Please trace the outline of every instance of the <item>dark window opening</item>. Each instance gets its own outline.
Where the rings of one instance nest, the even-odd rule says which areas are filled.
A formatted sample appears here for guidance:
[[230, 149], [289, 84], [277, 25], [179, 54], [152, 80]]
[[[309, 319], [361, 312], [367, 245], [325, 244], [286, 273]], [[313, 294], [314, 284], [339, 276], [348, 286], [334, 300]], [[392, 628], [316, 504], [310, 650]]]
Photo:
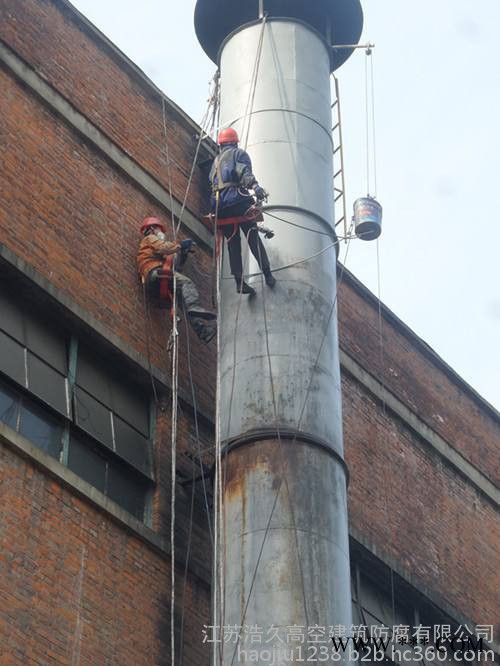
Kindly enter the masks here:
[[79, 476], [99, 490], [138, 519], [144, 520], [145, 500], [149, 484], [146, 480], [138, 476], [136, 472], [125, 465], [117, 458], [94, 445], [83, 435], [71, 432], [68, 454], [68, 467]]
[[68, 467], [79, 476], [96, 488], [104, 493], [106, 486], [106, 459], [88, 442], [84, 442], [81, 438], [71, 435], [69, 444], [68, 457]]
[[116, 358], [112, 359], [68, 333], [67, 324], [55, 317], [30, 297], [28, 302], [7, 292], [5, 285], [0, 285], [0, 421], [49, 455], [65, 464], [80, 477], [139, 519], [143, 519], [148, 492], [152, 481], [152, 443], [150, 433], [150, 392], [139, 374]]

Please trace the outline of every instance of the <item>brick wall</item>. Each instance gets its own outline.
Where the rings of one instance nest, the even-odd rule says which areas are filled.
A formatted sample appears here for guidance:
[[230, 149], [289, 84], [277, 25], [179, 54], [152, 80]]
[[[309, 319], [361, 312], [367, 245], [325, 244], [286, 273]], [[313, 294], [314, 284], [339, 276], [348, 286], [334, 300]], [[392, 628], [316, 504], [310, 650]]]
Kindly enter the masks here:
[[458, 474], [407, 427], [383, 408], [357, 381], [343, 374], [343, 413], [346, 459], [351, 475], [349, 489], [349, 523], [373, 546], [373, 550], [398, 562], [401, 570], [420, 582], [425, 589], [433, 589], [436, 594], [478, 624], [496, 623], [500, 580], [497, 563], [497, 551], [500, 540], [500, 524], [497, 511], [490, 501]]
[[[148, 339], [152, 362], [168, 375], [171, 368], [166, 350], [170, 328], [167, 312], [151, 308], [148, 324], [142, 290], [136, 271], [135, 255], [140, 236], [137, 230], [144, 215], [157, 215], [169, 223], [167, 214], [74, 132], [24, 88], [7, 72], [0, 70], [0, 82], [3, 100], [8, 113], [3, 113], [0, 121], [2, 174], [0, 186], [0, 242], [32, 266], [139, 353], [148, 356]], [[212, 411], [212, 383], [205, 378], [214, 376], [214, 352], [207, 353], [207, 348], [191, 335], [194, 376], [200, 407]], [[197, 267], [185, 269], [187, 275], [192, 274], [199, 286], [204, 304], [210, 306], [210, 281], [204, 277], [211, 275], [211, 259], [201, 249], [196, 256]], [[181, 387], [190, 392], [184, 353], [181, 368]], [[10, 233], [10, 223], [15, 220], [15, 234]]]
[[[498, 444], [500, 440], [500, 426], [497, 419], [474, 399], [457, 381], [452, 379], [424, 353], [415, 336], [411, 337], [396, 326], [384, 319], [382, 324], [383, 338], [382, 356], [380, 344], [378, 308], [370, 303], [345, 279], [339, 291], [339, 323], [341, 346], [416, 414], [496, 484], [500, 483], [500, 460], [498, 454]], [[381, 357], [385, 366], [381, 371]]]
[[[164, 148], [165, 140], [160, 96], [151, 85], [144, 84], [102, 40], [96, 40], [72, 10], [63, 1], [3, 0], [0, 6], [0, 38], [36, 70], [43, 72], [44, 78], [139, 164], [148, 170], [161, 183], [168, 182]], [[167, 107], [167, 132], [170, 158], [173, 164], [172, 177], [174, 190], [181, 199], [185, 191], [196, 145], [194, 128]], [[207, 184], [201, 173], [196, 169], [189, 204], [195, 215], [206, 211]]]
[[[170, 561], [102, 514], [0, 443], [0, 658], [1, 666], [37, 664], [61, 664], [137, 666], [141, 664], [170, 665]], [[185, 664], [208, 664], [208, 654], [200, 639], [203, 624], [209, 615], [209, 586], [191, 574], [187, 582], [185, 626]], [[183, 566], [178, 565], [176, 572], [180, 600], [182, 596]], [[177, 622], [179, 627], [183, 606], [179, 602]]]
[[[169, 560], [16, 454], [1, 447], [0, 554], [0, 662], [15, 663], [73, 663], [80, 649], [81, 664], [169, 663]], [[145, 215], [158, 215], [168, 221], [168, 214], [64, 122], [4, 68], [0, 68], [0, 241], [131, 347], [169, 375], [170, 365], [165, 349], [169, 330], [164, 313], [151, 309], [149, 329], [134, 263], [138, 224]], [[498, 522], [491, 503], [350, 377], [343, 375], [346, 456], [351, 473], [349, 505], [351, 523], [380, 556], [389, 556], [421, 583], [475, 622], [488, 622], [496, 604], [494, 544], [498, 542]], [[0, 6], [0, 37], [64, 96], [159, 182], [167, 182], [160, 95], [59, 0], [3, 0]], [[384, 371], [381, 375], [377, 307], [347, 279], [338, 294], [341, 347], [492, 481], [498, 478], [499, 422], [407, 334], [388, 320], [384, 321]], [[153, 529], [168, 537], [170, 509], [170, 406], [159, 410], [155, 451], [158, 478], [153, 504]], [[201, 622], [209, 619], [209, 587], [190, 572], [188, 579], [186, 614], [186, 665], [209, 663], [200, 643]], [[167, 106], [168, 141], [174, 168], [174, 196], [182, 201], [194, 150], [192, 124]], [[214, 344], [208, 350], [191, 335], [194, 378], [199, 406], [212, 413], [215, 372]], [[208, 580], [210, 568], [207, 521], [201, 487], [197, 483], [192, 538], [192, 558]], [[192, 414], [186, 408], [180, 417], [178, 467], [183, 479], [192, 475], [192, 465], [185, 452], [197, 452]], [[188, 543], [191, 486], [179, 484], [177, 500], [180, 561]], [[205, 306], [210, 304], [211, 257], [199, 248], [194, 266], [187, 270], [199, 286]], [[196, 216], [207, 208], [205, 180], [197, 168], [187, 206]], [[202, 423], [200, 447], [209, 450], [214, 435], [210, 424]], [[181, 389], [190, 393], [184, 345], [181, 346]], [[15, 235], [8, 231], [15, 219]]]

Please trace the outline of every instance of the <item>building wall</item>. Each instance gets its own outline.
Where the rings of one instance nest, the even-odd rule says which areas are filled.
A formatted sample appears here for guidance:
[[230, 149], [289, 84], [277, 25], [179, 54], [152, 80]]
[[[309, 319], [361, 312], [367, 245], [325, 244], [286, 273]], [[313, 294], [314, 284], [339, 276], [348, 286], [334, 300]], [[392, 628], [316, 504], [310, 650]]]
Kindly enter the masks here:
[[[139, 223], [145, 215], [158, 215], [168, 222], [171, 213], [139, 180], [143, 172], [164, 188], [168, 181], [161, 96], [142, 74], [62, 0], [3, 0], [0, 6], [0, 47], [11, 51], [89, 122], [137, 165], [137, 179], [124, 172], [111, 152], [107, 154], [47, 102], [3, 60], [0, 66], [0, 276], [23, 275], [23, 286], [35, 294], [50, 292], [46, 307], [90, 335], [96, 347], [136, 366], [145, 383], [150, 370], [157, 379], [155, 474], [149, 526], [139, 525], [62, 467], [32, 452], [28, 444], [3, 426], [0, 430], [0, 655], [1, 663], [170, 664], [170, 398], [168, 386], [170, 363], [166, 347], [170, 329], [165, 311], [150, 310], [149, 322], [134, 265]], [[349, 506], [352, 539], [455, 620], [484, 624], [494, 622], [498, 599], [498, 505], [492, 497], [491, 482], [498, 482], [498, 446], [500, 434], [499, 417], [393, 316], [383, 309], [383, 347], [381, 355], [377, 302], [347, 274], [339, 289], [339, 327], [344, 358], [353, 360], [374, 382], [362, 380], [343, 362], [343, 398], [346, 459], [350, 469]], [[200, 436], [196, 436], [185, 343], [181, 345], [177, 504], [177, 645], [184, 606], [184, 664], [208, 664], [208, 651], [201, 641], [201, 629], [210, 619], [210, 547], [203, 485], [185, 483], [201, 470], [191, 462], [200, 452], [207, 467], [212, 463], [215, 345], [202, 346], [191, 334], [190, 340]], [[183, 201], [196, 143], [196, 126], [168, 101], [165, 106], [174, 198]], [[210, 246], [201, 239], [194, 264], [187, 271], [199, 286], [204, 304], [210, 306], [212, 266]], [[207, 207], [205, 176], [197, 166], [187, 204], [189, 215], [199, 216]], [[460, 455], [451, 460], [436, 447], [434, 435]], [[398, 413], [381, 399], [386, 390], [403, 406]], [[190, 554], [184, 605], [181, 599], [187, 550]], [[181, 237], [191, 236], [194, 230], [183, 226]], [[404, 406], [415, 418], [404, 420]], [[190, 518], [192, 497], [194, 501], [192, 529]]]

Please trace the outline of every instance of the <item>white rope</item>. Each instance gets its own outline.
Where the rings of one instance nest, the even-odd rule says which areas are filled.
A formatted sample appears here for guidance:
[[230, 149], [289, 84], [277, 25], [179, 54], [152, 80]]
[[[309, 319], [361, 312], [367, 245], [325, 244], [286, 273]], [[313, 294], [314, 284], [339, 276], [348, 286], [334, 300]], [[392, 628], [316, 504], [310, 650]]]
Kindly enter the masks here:
[[[219, 617], [221, 647], [223, 643], [222, 622], [223, 588], [223, 576], [222, 559], [220, 551], [220, 534], [222, 519], [222, 489], [221, 470], [222, 466], [221, 453], [220, 399], [221, 393], [220, 350], [220, 327], [218, 318], [217, 335], [217, 365], [216, 388], [216, 418], [215, 484], [214, 511], [214, 575], [215, 579], [214, 584], [213, 616], [215, 625]], [[221, 294], [221, 267], [222, 253], [216, 249], [216, 306], [219, 319], [220, 314]], [[214, 641], [214, 666], [217, 662], [217, 641]], [[218, 594], [220, 598], [220, 613], [218, 606]], [[220, 248], [216, 239], [216, 248]], [[222, 664], [222, 652], [219, 660]]]
[[[172, 393], [171, 412], [171, 496], [170, 519], [170, 541], [171, 575], [170, 639], [171, 643], [171, 663], [175, 665], [175, 585], [176, 581], [175, 572], [175, 533], [176, 511], [176, 452], [177, 430], [178, 394], [178, 337], [177, 322], [176, 273], [173, 269], [172, 314], [172, 329], [168, 346], [172, 347], [171, 386]], [[173, 200], [172, 187], [171, 164], [168, 143], [168, 139], [164, 98], [162, 96], [163, 125], [167, 166], [168, 184], [170, 196], [171, 218], [173, 238], [175, 243], [177, 233], [173, 211]]]
[[[221, 555], [220, 549], [221, 533], [224, 529], [224, 553], [225, 551], [225, 531], [223, 491], [222, 464], [221, 432], [220, 421], [220, 388], [221, 384], [220, 371], [220, 324], [217, 335], [217, 389], [216, 412], [216, 453], [215, 476], [216, 500], [214, 508], [216, 516], [216, 523], [214, 531], [214, 569], [218, 574], [218, 580], [214, 581], [214, 593], [213, 613], [214, 621], [219, 618], [219, 626], [221, 627], [219, 659], [219, 664], [223, 663], [224, 638], [222, 630], [225, 620], [225, 559]], [[262, 50], [266, 16], [264, 16], [251, 81], [249, 94], [244, 119], [247, 125], [246, 136], [243, 147], [247, 147], [251, 118], [251, 111], [253, 104]], [[221, 303], [222, 251], [217, 261], [216, 291], [218, 323], [220, 321]], [[240, 307], [242, 300], [242, 294], [243, 280], [242, 280], [238, 303], [234, 335], [234, 355], [236, 355], [236, 337]], [[228, 424], [230, 423], [235, 377], [235, 364], [233, 360], [233, 372], [231, 396], [228, 412]], [[217, 643], [214, 643], [214, 664], [216, 664], [217, 652]], [[217, 236], [217, 209], [216, 211], [214, 235]]]
[[367, 192], [368, 196], [370, 193], [370, 143], [369, 110], [369, 100], [368, 77], [368, 53], [365, 56], [365, 127], [366, 155], [366, 170]]
[[371, 105], [372, 137], [373, 159], [373, 167], [374, 189], [373, 196], [376, 197], [377, 193], [377, 159], [376, 128], [375, 99], [374, 63], [373, 51], [370, 51], [371, 75]]
[[210, 116], [210, 110], [216, 99], [218, 92], [218, 83], [217, 79], [218, 75], [218, 70], [213, 79], [213, 89], [211, 93], [206, 111], [200, 124], [200, 133], [198, 139], [194, 157], [192, 163], [184, 196], [176, 230], [176, 234], [180, 228], [187, 202], [187, 200], [192, 182], [200, 148], [203, 138], [210, 136], [206, 131], [206, 126]]
[[173, 289], [173, 323], [172, 334], [173, 338], [172, 361], [172, 372], [171, 376], [172, 388], [171, 447], [171, 524], [170, 537], [171, 559], [171, 663], [175, 665], [175, 556], [175, 542], [176, 496], [176, 459], [177, 425], [178, 389], [178, 339], [176, 308], [176, 279], [174, 270]]

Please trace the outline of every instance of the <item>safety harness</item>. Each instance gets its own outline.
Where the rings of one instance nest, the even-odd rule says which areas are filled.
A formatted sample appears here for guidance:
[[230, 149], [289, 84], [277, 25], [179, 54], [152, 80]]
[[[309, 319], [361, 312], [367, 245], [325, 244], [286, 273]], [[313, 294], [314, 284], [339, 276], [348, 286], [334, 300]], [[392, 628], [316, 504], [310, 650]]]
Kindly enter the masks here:
[[212, 186], [212, 190], [215, 195], [218, 195], [221, 191], [230, 187], [234, 187], [238, 188], [240, 185], [240, 183], [232, 181], [228, 181], [224, 182], [223, 180], [221, 168], [221, 163], [224, 153], [216, 157], [215, 165], [217, 180], [217, 185], [215, 185], [215, 178], [213, 179]]

